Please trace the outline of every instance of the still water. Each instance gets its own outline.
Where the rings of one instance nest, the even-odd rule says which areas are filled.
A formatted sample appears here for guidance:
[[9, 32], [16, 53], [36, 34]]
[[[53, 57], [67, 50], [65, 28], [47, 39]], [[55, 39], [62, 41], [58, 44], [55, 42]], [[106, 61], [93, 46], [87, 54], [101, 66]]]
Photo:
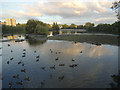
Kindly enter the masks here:
[[[9, 83], [12, 82], [11, 88], [16, 88], [65, 88], [106, 88], [110, 87], [109, 83], [113, 82], [111, 75], [116, 74], [118, 74], [118, 46], [106, 45], [102, 44], [101, 46], [98, 46], [86, 43], [74, 43], [70, 41], [54, 40], [49, 40], [41, 42], [39, 41], [30, 40], [26, 40], [22, 42], [17, 42], [13, 41], [5, 42], [2, 43], [3, 48], [2, 49], [3, 54], [2, 55], [2, 62], [3, 68], [2, 66], [3, 71], [2, 73], [3, 77], [3, 81], [2, 84], [3, 88], [9, 88]], [[77, 66], [75, 67], [70, 67], [71, 64], [77, 64]], [[14, 75], [15, 77], [18, 73], [19, 77], [17, 78], [13, 78]], [[24, 80], [24, 79], [29, 77], [29, 80]], [[64, 64], [63, 66], [59, 66], [59, 64]], [[35, 57], [39, 56], [39, 60]], [[54, 66], [55, 64], [55, 68], [49, 68]], [[21, 72], [21, 70], [25, 70], [25, 72]], [[18, 82], [22, 81], [22, 84], [18, 83]], [[18, 62], [22, 62], [19, 65]], [[21, 56], [25, 55], [25, 57]], [[9, 64], [7, 63], [9, 60]], [[11, 60], [9, 59], [14, 58]], [[7, 45], [10, 44], [10, 46]]]

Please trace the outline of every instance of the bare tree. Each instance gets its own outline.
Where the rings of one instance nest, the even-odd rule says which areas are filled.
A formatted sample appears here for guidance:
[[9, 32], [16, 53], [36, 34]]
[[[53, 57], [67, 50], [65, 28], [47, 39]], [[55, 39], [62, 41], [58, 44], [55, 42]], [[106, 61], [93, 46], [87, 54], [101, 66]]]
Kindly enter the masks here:
[[112, 7], [111, 8], [117, 13], [118, 21], [120, 21], [120, 1], [117, 1], [112, 3]]

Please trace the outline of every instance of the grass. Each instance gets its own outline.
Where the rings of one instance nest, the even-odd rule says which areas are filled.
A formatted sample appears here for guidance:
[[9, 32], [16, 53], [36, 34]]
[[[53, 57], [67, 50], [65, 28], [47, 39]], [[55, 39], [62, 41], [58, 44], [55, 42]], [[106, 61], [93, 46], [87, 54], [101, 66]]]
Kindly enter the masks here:
[[98, 42], [102, 44], [107, 44], [114, 45], [118, 45], [118, 37], [117, 36], [107, 35], [57, 35], [55, 36], [50, 37], [47, 39], [52, 40], [65, 40], [70, 41], [83, 42], [91, 43], [94, 42]]

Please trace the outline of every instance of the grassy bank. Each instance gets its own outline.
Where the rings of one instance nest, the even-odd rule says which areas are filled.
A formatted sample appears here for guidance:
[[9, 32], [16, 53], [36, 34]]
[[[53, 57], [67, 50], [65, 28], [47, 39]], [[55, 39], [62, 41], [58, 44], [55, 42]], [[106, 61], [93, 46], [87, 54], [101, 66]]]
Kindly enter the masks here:
[[118, 37], [117, 36], [107, 35], [56, 35], [58, 36], [49, 37], [49, 40], [66, 40], [70, 41], [83, 42], [91, 43], [94, 42], [98, 42], [104, 44], [117, 45], [118, 45]]

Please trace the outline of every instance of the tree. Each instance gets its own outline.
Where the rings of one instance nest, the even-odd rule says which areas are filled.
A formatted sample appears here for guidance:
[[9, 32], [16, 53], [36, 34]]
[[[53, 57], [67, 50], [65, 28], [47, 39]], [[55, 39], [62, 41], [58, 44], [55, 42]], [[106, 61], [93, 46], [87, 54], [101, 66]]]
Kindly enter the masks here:
[[49, 30], [48, 26], [44, 24], [45, 25], [37, 24], [35, 31], [37, 31], [35, 33], [43, 35], [47, 35], [48, 34], [48, 30]]
[[114, 9], [117, 14], [118, 19], [120, 22], [120, 1], [115, 1], [117, 2], [113, 2], [111, 9], [112, 7], [113, 11]]
[[77, 29], [83, 29], [84, 26], [83, 25], [79, 25], [78, 24]]
[[27, 21], [26, 28], [26, 32], [30, 34], [30, 33], [34, 33], [36, 28], [37, 24], [43, 24], [43, 22], [37, 20], [31, 19]]
[[68, 29], [66, 28], [70, 27], [66, 24], [62, 25], [63, 30], [64, 29]]
[[75, 24], [71, 24], [70, 27], [70, 29], [75, 29], [76, 27], [76, 25]]
[[94, 27], [94, 23], [87, 22], [84, 26], [86, 29], [90, 29], [90, 28]]
[[94, 25], [94, 23], [87, 22], [85, 25], [87, 27], [93, 27]]
[[52, 28], [54, 36], [55, 34], [59, 34], [59, 27], [56, 21], [56, 24], [54, 21], [53, 24]]
[[[119, 35], [120, 35], [120, 1], [115, 1], [117, 2], [113, 2], [111, 9], [112, 7], [113, 11], [114, 9], [117, 14], [116, 17], [117, 15], [118, 21], [118, 27], [117, 27]], [[119, 42], [120, 42], [120, 41], [119, 40]]]
[[15, 26], [12, 26], [2, 25], [2, 33], [5, 34], [18, 34], [25, 33], [25, 26], [18, 26], [18, 25], [14, 27]]

